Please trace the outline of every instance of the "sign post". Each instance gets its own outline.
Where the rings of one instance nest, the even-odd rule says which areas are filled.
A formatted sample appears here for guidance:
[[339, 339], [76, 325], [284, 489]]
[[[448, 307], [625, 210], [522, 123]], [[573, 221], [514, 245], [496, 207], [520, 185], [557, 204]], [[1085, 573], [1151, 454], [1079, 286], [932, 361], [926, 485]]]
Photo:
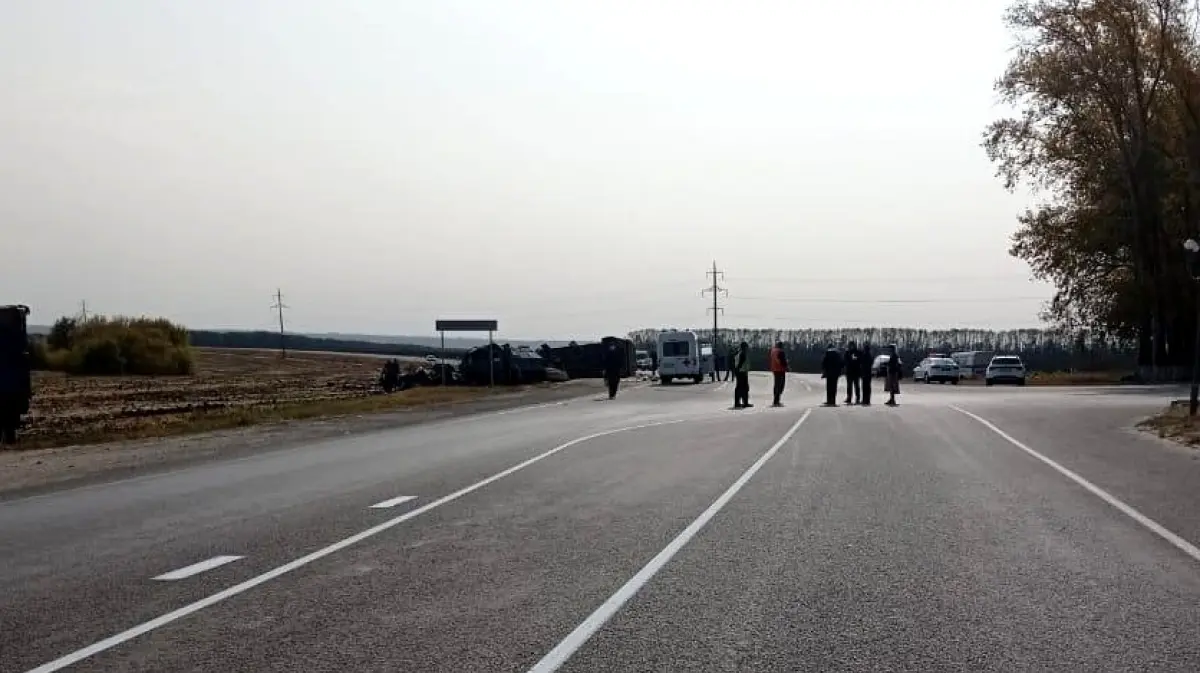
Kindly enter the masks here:
[[498, 320], [439, 320], [435, 324], [435, 328], [441, 333], [441, 356], [443, 363], [442, 371], [443, 385], [445, 385], [445, 332], [481, 332], [486, 331], [488, 335], [489, 379], [489, 387], [494, 387], [494, 371], [493, 334], [498, 328]]

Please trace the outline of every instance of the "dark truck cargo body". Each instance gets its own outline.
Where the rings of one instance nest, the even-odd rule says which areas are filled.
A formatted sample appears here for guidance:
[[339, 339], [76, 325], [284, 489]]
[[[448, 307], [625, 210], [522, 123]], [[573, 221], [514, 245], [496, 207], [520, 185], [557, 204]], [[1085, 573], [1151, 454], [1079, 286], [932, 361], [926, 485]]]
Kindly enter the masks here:
[[0, 444], [15, 444], [17, 431], [21, 424], [22, 416], [28, 413], [32, 396], [31, 364], [27, 326], [28, 307], [21, 305], [0, 306]]
[[635, 345], [631, 340], [609, 336], [596, 343], [577, 344], [549, 349], [551, 361], [560, 365], [572, 379], [593, 378], [603, 378], [604, 372], [605, 355], [609, 344], [615, 342], [623, 353], [620, 377], [631, 377], [636, 371]]

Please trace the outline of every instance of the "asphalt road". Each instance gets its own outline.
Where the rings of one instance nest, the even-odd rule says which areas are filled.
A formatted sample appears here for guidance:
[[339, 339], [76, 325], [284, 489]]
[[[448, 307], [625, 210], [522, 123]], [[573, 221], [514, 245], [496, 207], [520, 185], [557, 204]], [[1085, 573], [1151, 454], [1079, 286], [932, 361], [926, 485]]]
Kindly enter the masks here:
[[1200, 519], [1200, 464], [1195, 453], [1127, 429], [1133, 421], [1162, 407], [1177, 392], [1163, 389], [1020, 389], [906, 384], [899, 406], [819, 408], [820, 380], [792, 376], [783, 409], [769, 408], [768, 381], [755, 376], [752, 409], [734, 412], [729, 384], [632, 387], [613, 400], [586, 399], [299, 445], [256, 456], [0, 503], [0, 671], [1026, 671], [1200, 671]]

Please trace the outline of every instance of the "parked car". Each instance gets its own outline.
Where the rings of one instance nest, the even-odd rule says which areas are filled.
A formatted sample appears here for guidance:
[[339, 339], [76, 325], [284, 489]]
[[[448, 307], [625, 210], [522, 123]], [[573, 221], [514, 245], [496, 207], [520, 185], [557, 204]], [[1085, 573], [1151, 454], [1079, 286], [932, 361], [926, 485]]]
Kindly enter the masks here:
[[640, 349], [635, 351], [635, 360], [637, 369], [642, 370], [651, 370], [653, 367], [653, 361], [650, 356], [649, 351]]
[[999, 355], [992, 358], [985, 372], [985, 382], [988, 387], [998, 383], [1013, 383], [1023, 387], [1026, 383], [1027, 371], [1019, 356], [1009, 355]]
[[884, 354], [876, 356], [871, 366], [872, 376], [878, 378], [886, 377], [886, 364], [890, 359], [890, 355]]
[[958, 364], [952, 359], [945, 357], [927, 357], [914, 369], [913, 377], [915, 382], [919, 380], [929, 383], [938, 382], [943, 384], [947, 382], [957, 385], [960, 379], [960, 370]]

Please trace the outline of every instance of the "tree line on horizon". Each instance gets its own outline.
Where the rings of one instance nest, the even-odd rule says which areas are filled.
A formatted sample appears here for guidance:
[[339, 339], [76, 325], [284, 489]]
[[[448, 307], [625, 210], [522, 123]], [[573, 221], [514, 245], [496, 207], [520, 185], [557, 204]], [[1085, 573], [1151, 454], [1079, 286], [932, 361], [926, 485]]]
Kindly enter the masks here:
[[[286, 333], [284, 340], [288, 349], [302, 351], [336, 352], [413, 357], [422, 357], [439, 351], [428, 346], [415, 344], [385, 343], [359, 340], [316, 337], [299, 334]], [[280, 332], [262, 331], [230, 331], [194, 330], [189, 332], [191, 346], [219, 348], [260, 349], [279, 349], [281, 345]], [[467, 350], [460, 348], [447, 348], [445, 352], [448, 356], [462, 356]]]
[[1200, 291], [1183, 241], [1200, 235], [1200, 10], [1195, 0], [1017, 0], [1004, 17], [1014, 41], [1013, 57], [995, 85], [1002, 102], [1016, 112], [987, 126], [982, 144], [1008, 189], [1032, 188], [1039, 202], [1020, 216], [1009, 253], [1030, 263], [1035, 277], [1051, 282], [1057, 290], [1044, 318], [1069, 332], [1082, 328], [1114, 334], [1134, 342], [1137, 366], [1175, 366], [1177, 375], [1190, 368], [1197, 324]]
[[[746, 341], [750, 347], [751, 365], [756, 369], [765, 369], [769, 350], [778, 341], [783, 342], [793, 372], [820, 372], [820, 361], [829, 347], [843, 348], [852, 341], [859, 345], [870, 342], [874, 355], [881, 354], [886, 345], [895, 344], [902, 360], [908, 365], [914, 365], [932, 352], [990, 351], [999, 354], [1018, 354], [1032, 371], [1099, 371], [1132, 370], [1136, 365], [1136, 343], [1112, 334], [1081, 329], [1071, 333], [1053, 329], [1016, 329], [1008, 330], [956, 329], [936, 330], [913, 328], [799, 329], [735, 329], [718, 330], [717, 354], [724, 354], [731, 345]], [[628, 334], [636, 347], [653, 350], [656, 346], [659, 329], [641, 329]], [[712, 344], [712, 330], [695, 330], [700, 341]]]

